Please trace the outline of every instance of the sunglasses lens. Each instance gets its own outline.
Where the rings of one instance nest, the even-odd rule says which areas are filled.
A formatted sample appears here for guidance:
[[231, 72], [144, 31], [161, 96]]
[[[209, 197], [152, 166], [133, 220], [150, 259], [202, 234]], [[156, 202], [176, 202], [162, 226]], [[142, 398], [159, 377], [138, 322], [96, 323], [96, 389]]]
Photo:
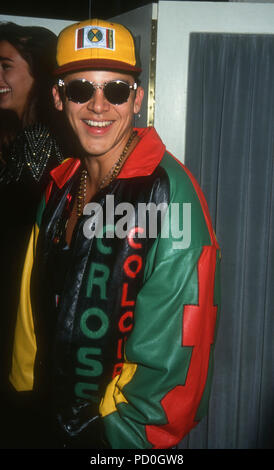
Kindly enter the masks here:
[[[66, 84], [66, 94], [68, 99], [76, 103], [84, 103], [88, 101], [92, 98], [95, 88], [91, 83], [87, 81], [78, 80], [74, 80]], [[106, 99], [112, 104], [118, 105], [127, 102], [130, 92], [129, 84], [119, 81], [114, 81], [112, 82], [108, 82], [104, 87], [104, 94]]]
[[111, 104], [115, 104], [118, 105], [126, 102], [128, 98], [130, 93], [130, 89], [128, 85], [128, 84], [122, 82], [116, 81], [118, 82], [110, 82], [105, 85], [104, 92], [106, 98]]
[[68, 99], [76, 103], [84, 103], [90, 100], [91, 99], [94, 92], [94, 88], [92, 84], [88, 82], [83, 82], [79, 80], [69, 82], [66, 86], [66, 92]]

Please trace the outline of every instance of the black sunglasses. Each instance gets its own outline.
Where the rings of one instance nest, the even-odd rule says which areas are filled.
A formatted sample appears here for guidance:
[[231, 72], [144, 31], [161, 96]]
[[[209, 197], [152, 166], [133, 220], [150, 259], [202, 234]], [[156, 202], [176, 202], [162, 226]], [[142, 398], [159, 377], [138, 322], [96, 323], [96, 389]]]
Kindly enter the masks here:
[[119, 80], [115, 80], [106, 82], [102, 84], [91, 82], [85, 79], [79, 79], [73, 80], [67, 83], [60, 79], [59, 78], [58, 85], [61, 87], [65, 86], [65, 94], [67, 98], [75, 103], [84, 103], [90, 100], [93, 96], [96, 89], [98, 88], [102, 89], [105, 97], [111, 104], [118, 105], [125, 103], [128, 100], [131, 90], [137, 90], [137, 83], [130, 85], [126, 82]]

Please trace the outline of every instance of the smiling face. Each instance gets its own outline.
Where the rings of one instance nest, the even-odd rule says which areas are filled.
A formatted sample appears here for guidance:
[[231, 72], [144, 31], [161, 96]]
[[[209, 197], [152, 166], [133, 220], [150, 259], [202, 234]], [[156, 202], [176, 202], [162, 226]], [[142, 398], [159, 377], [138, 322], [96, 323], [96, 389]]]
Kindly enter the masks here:
[[11, 110], [15, 112], [21, 120], [28, 98], [28, 97], [33, 85], [34, 81], [33, 77], [31, 75], [28, 63], [24, 60], [17, 50], [7, 41], [0, 41], [0, 109]]
[[[113, 105], [105, 98], [103, 89], [97, 88], [90, 100], [82, 104], [75, 103], [66, 99], [64, 103], [60, 100], [59, 92], [56, 86], [53, 92], [56, 108], [60, 110], [64, 108], [71, 126], [78, 138], [83, 149], [88, 155], [99, 156], [117, 155], [121, 153], [132, 131], [134, 114], [139, 112], [141, 106], [143, 95], [143, 89], [139, 86], [136, 91], [131, 91], [127, 101], [119, 105]], [[84, 71], [67, 75], [64, 80], [65, 84], [76, 79], [84, 79], [97, 84], [102, 84], [114, 80], [122, 80], [126, 82], [130, 85], [134, 85], [134, 78], [130, 75], [109, 71]]]

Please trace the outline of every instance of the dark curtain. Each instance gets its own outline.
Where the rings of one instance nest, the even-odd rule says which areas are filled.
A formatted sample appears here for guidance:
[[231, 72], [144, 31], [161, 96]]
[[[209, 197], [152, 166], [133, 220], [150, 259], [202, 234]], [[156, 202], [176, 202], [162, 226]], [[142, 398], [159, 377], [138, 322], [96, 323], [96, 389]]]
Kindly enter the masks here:
[[274, 35], [214, 34], [204, 34], [192, 33], [190, 41], [185, 163], [197, 178], [206, 196], [222, 253], [222, 308], [216, 345], [214, 379], [208, 415], [181, 443], [180, 448], [231, 449], [251, 449], [274, 448], [274, 303], [273, 182], [274, 129]]

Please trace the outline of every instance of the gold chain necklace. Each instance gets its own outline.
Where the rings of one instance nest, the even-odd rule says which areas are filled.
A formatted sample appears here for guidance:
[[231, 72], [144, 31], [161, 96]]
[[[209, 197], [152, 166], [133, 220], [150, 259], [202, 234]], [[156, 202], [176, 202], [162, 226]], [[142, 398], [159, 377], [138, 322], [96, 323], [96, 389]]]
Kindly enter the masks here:
[[86, 193], [87, 187], [87, 170], [85, 169], [83, 169], [81, 175], [78, 193], [77, 196], [77, 217], [79, 217], [81, 216], [83, 212], [83, 208], [85, 204]]
[[[125, 158], [129, 148], [133, 140], [137, 134], [137, 131], [133, 131], [124, 148], [123, 151], [118, 159], [104, 178], [100, 182], [97, 188], [98, 191], [102, 189], [106, 184], [106, 183], [110, 184], [117, 176], [121, 170]], [[87, 170], [83, 168], [81, 175], [78, 193], [77, 196], [77, 216], [80, 217], [83, 213], [83, 209], [85, 204], [87, 188]]]

